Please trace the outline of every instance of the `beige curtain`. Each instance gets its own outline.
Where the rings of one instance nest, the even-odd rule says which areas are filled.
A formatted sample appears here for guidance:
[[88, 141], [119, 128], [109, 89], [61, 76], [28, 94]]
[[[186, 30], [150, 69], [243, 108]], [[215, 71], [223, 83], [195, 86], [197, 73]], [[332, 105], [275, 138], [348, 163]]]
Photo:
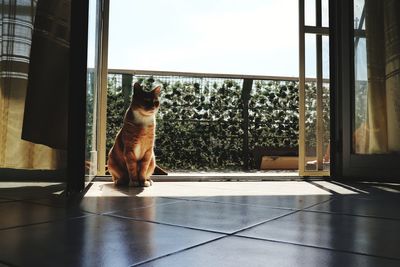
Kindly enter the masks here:
[[64, 167], [63, 152], [41, 145], [34, 144], [21, 139], [21, 135], [26, 94], [28, 79], [29, 55], [30, 51], [34, 17], [36, 5], [36, 1], [30, 0], [0, 0], [2, 5], [0, 23], [0, 168], [33, 169], [58, 169]]
[[400, 16], [398, 15], [400, 11], [400, 1], [396, 0], [365, 0], [366, 22], [367, 62], [368, 66], [368, 87], [367, 110], [367, 122], [364, 128], [366, 138], [362, 139], [368, 144], [363, 145], [366, 149], [365, 153], [372, 154], [380, 154], [385, 153], [400, 152]]

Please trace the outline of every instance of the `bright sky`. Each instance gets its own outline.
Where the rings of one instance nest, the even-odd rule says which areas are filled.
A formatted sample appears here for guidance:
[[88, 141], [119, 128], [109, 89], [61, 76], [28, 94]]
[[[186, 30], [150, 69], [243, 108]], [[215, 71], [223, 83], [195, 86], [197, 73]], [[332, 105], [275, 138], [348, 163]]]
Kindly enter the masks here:
[[[110, 0], [109, 51], [108, 68], [196, 72], [282, 76], [298, 76], [298, 0], [145, 0]], [[306, 52], [308, 76], [313, 75], [315, 67], [315, 52]], [[307, 47], [315, 47], [315, 39], [309, 38]]]

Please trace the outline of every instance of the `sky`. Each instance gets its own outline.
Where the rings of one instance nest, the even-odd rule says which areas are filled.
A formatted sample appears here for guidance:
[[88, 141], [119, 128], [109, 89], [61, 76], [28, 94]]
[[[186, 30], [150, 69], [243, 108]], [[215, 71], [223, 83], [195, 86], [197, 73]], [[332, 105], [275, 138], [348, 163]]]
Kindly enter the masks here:
[[[109, 48], [108, 67], [112, 69], [127, 69], [196, 72], [231, 74], [280, 76], [298, 77], [299, 58], [298, 43], [298, 0], [141, 0], [110, 0]], [[306, 72], [308, 77], [315, 76], [315, 38], [309, 35], [306, 39]], [[324, 76], [328, 76], [328, 58], [324, 57]], [[307, 12], [306, 21], [311, 23], [314, 18], [312, 12]], [[329, 54], [327, 38], [324, 42], [324, 54]], [[312, 6], [306, 1], [306, 10], [315, 10]]]

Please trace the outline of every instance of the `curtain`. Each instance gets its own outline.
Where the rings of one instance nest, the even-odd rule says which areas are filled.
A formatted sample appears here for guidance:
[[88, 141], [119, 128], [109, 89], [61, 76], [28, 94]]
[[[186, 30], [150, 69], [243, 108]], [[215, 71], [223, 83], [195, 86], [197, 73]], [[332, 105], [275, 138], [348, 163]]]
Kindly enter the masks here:
[[363, 145], [364, 149], [357, 152], [372, 154], [396, 153], [400, 152], [400, 17], [398, 13], [400, 9], [400, 1], [396, 0], [365, 0], [366, 22], [367, 65], [368, 75], [367, 114], [366, 124], [361, 128], [357, 130], [355, 134], [362, 137]]
[[22, 140], [21, 136], [27, 88], [29, 67], [29, 57], [31, 45], [34, 18], [36, 7], [36, 1], [32, 0], [1, 0], [0, 21], [0, 127], [0, 168], [31, 169], [58, 169], [64, 167], [63, 152], [41, 145], [36, 144]]
[[388, 152], [400, 152], [400, 18], [399, 14], [400, 10], [400, 1], [396, 0], [392, 0], [390, 1], [385, 1], [385, 18], [384, 22], [385, 30], [385, 42], [386, 60], [385, 64], [386, 68], [386, 89], [387, 115], [388, 129], [387, 127], [388, 135]]
[[70, 23], [70, 0], [39, 0], [37, 8], [30, 60], [29, 77], [24, 119], [22, 138], [26, 140], [59, 149], [67, 149], [68, 105], [69, 71], [69, 45]]

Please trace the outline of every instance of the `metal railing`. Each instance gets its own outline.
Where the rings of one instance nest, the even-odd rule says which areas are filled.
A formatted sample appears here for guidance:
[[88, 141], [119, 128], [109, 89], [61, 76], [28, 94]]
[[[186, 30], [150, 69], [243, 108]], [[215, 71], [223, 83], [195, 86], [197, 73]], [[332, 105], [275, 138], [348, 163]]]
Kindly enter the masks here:
[[[197, 73], [110, 69], [108, 73], [108, 88], [109, 94], [108, 107], [115, 105], [112, 101], [119, 103], [119, 114], [113, 114], [113, 118], [107, 117], [107, 140], [106, 151], [98, 151], [104, 156], [112, 144], [116, 131], [120, 128], [124, 111], [129, 105], [131, 99], [132, 81], [151, 76], [163, 83], [165, 87], [158, 119], [158, 128], [156, 148], [156, 154], [161, 165], [174, 166], [179, 169], [226, 169], [241, 169], [246, 170], [258, 168], [261, 154], [274, 147], [284, 147], [291, 153], [297, 154], [298, 126], [298, 77]], [[175, 138], [173, 146], [166, 141], [171, 135]], [[313, 84], [316, 79], [307, 79], [308, 83]], [[175, 159], [176, 163], [170, 161]], [[179, 168], [180, 163], [183, 167]]]

